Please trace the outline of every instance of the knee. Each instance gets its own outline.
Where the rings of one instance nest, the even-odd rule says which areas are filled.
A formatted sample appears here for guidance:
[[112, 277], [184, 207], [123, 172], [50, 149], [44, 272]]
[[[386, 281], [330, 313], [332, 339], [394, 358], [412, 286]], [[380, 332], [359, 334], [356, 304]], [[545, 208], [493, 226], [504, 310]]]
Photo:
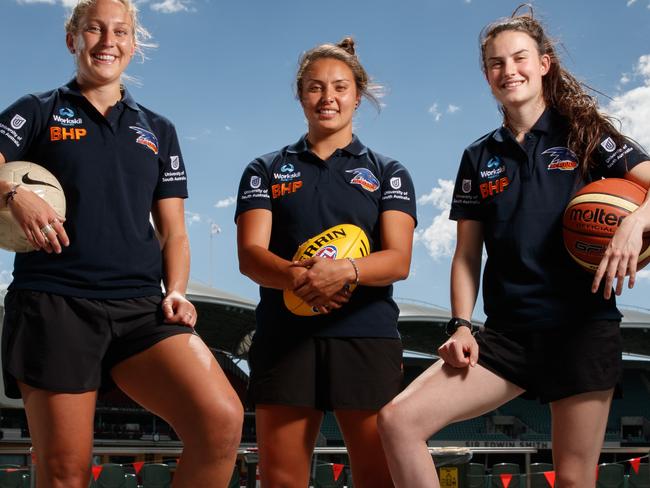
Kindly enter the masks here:
[[239, 445], [241, 438], [244, 413], [242, 405], [237, 396], [214, 399], [208, 404], [203, 405], [189, 415], [188, 422], [184, 422], [183, 434], [179, 433], [185, 443], [191, 443], [192, 439], [200, 443], [204, 449], [208, 449], [212, 451], [227, 451], [236, 450]]
[[87, 487], [90, 475], [89, 471], [90, 459], [80, 459], [70, 455], [70, 452], [64, 455], [60, 455], [48, 456], [43, 459], [39, 459], [39, 463], [38, 467], [41, 468], [46, 479], [50, 480], [49, 486], [57, 487], [82, 488]]
[[556, 469], [555, 487], [556, 486], [563, 488], [577, 488], [589, 485], [586, 480], [585, 476], [580, 473], [580, 470], [576, 470]]
[[379, 413], [377, 420], [377, 424], [380, 435], [383, 440], [391, 439], [400, 434], [405, 434], [408, 428], [410, 422], [408, 417], [401, 406], [393, 402], [389, 402]]

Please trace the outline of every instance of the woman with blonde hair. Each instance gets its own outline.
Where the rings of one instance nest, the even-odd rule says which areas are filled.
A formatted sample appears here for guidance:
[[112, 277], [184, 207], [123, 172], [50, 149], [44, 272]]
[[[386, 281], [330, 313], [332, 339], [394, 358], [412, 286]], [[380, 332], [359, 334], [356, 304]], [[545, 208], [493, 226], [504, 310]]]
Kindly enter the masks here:
[[0, 125], [14, 127], [14, 133], [3, 131], [0, 136], [0, 164], [21, 159], [38, 162], [58, 177], [67, 198], [67, 213], [64, 219], [25, 185], [0, 181], [1, 205], [8, 207], [36, 251], [16, 255], [12, 282], [6, 297], [2, 352], [5, 387], [8, 396], [23, 399], [37, 462], [37, 487], [88, 488], [93, 442], [93, 421], [98, 389], [113, 382], [136, 402], [169, 422], [185, 445], [174, 478], [174, 487], [224, 487], [231, 476], [240, 437], [243, 414], [241, 403], [209, 349], [195, 333], [196, 309], [184, 296], [189, 272], [189, 245], [184, 223], [184, 200], [187, 196], [185, 167], [174, 126], [167, 119], [137, 103], [120, 81], [145, 32], [139, 25], [132, 0], [80, 0], [66, 24], [66, 44], [76, 63], [76, 77], [66, 85], [45, 93], [25, 96], [0, 113]]

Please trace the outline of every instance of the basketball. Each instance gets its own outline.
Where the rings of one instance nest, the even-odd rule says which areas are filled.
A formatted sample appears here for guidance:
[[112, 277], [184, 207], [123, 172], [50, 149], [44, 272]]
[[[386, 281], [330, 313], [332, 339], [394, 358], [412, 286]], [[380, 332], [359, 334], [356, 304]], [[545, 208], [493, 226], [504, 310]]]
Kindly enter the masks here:
[[[644, 200], [646, 196], [646, 189], [639, 185], [626, 179], [609, 178], [590, 183], [576, 193], [566, 208], [563, 218], [563, 235], [565, 247], [573, 259], [582, 267], [592, 273], [596, 271], [610, 240], [626, 216], [633, 212]], [[642, 249], [638, 261], [637, 270], [642, 269], [650, 260], [650, 232], [643, 235]]]
[[[293, 257], [293, 261], [300, 261], [317, 256], [329, 259], [359, 258], [370, 254], [370, 244], [365, 232], [360, 228], [351, 224], [341, 224], [330, 228], [311, 238], [300, 246]], [[284, 303], [288, 310], [297, 315], [304, 316], [312, 316], [320, 314], [318, 310], [310, 306], [289, 290], [284, 290]], [[353, 290], [355, 286], [352, 284], [349, 291]]]
[[[0, 179], [15, 184], [19, 184], [28, 188], [42, 198], [61, 216], [65, 217], [66, 205], [65, 197], [61, 186], [56, 177], [40, 165], [31, 162], [17, 161], [0, 165]], [[25, 252], [35, 250], [28, 241], [22, 229], [13, 218], [8, 207], [2, 207], [0, 211], [0, 248], [16, 252]]]

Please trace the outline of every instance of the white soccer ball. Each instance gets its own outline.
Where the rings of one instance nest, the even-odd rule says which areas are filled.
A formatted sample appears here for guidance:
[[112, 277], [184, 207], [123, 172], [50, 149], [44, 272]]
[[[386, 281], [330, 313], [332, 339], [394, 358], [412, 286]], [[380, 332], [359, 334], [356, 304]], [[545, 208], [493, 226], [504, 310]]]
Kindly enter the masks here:
[[[54, 175], [38, 164], [24, 161], [16, 161], [0, 165], [0, 179], [15, 184], [19, 184], [28, 188], [42, 198], [61, 216], [65, 217], [66, 205], [65, 196], [60, 184]], [[16, 222], [12, 216], [9, 208], [4, 207], [0, 209], [0, 248], [16, 252], [27, 252], [35, 250], [28, 241], [22, 229]]]

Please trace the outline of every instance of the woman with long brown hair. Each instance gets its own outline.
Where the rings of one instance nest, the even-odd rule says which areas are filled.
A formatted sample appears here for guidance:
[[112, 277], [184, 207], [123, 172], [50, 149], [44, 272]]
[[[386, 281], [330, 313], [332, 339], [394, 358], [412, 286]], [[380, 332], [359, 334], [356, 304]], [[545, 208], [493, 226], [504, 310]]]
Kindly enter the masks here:
[[[643, 233], [650, 229], [650, 200], [646, 201], [622, 223], [611, 242], [594, 278], [576, 265], [562, 246], [562, 214], [573, 193], [587, 183], [605, 176], [625, 178], [650, 187], [650, 158], [641, 148], [620, 134], [572, 74], [562, 67], [552, 42], [531, 13], [517, 14], [489, 25], [482, 33], [480, 46], [484, 75], [503, 112], [503, 125], [471, 144], [463, 154], [455, 186], [450, 218], [457, 221], [457, 244], [452, 263], [451, 280], [452, 319], [448, 325], [449, 340], [439, 348], [440, 359], [380, 412], [380, 430], [396, 487], [439, 487], [433, 463], [425, 445], [428, 438], [446, 425], [487, 413], [521, 394], [551, 404], [553, 456], [558, 488], [594, 486], [596, 469], [614, 388], [622, 371], [620, 316], [611, 292], [614, 279], [618, 279], [615, 293], [620, 294], [626, 274], [632, 287]], [[482, 290], [487, 320], [483, 331], [470, 322], [479, 287], [483, 245], [487, 252]]]

